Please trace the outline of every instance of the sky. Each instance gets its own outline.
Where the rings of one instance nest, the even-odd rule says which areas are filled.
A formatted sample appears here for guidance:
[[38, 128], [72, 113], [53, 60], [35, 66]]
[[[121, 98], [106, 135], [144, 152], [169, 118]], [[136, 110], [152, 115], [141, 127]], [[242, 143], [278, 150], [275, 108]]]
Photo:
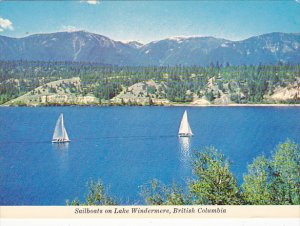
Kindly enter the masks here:
[[265, 33], [276, 32], [300, 33], [300, 0], [254, 1], [243, 0], [239, 1], [193, 1], [104, 1], [88, 0], [76, 1], [72, 0], [66, 1], [10, 1], [0, 0], [0, 35], [12, 37], [22, 37], [38, 33], [49, 33], [61, 31], [69, 31], [82, 30], [103, 35], [119, 41], [138, 41], [145, 44], [151, 41], [159, 40], [170, 37], [185, 36], [211, 36], [233, 40], [240, 40]]

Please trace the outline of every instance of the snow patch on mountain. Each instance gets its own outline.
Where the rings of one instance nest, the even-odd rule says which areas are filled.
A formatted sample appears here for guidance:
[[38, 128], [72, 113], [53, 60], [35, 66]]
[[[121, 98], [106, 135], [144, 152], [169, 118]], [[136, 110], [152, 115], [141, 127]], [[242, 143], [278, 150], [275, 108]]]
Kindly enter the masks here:
[[13, 38], [0, 36], [0, 60], [20, 60], [63, 61], [77, 61], [94, 62], [106, 64], [139, 66], [140, 65], [197, 65], [206, 66], [217, 62], [224, 65], [228, 62], [232, 65], [258, 65], [259, 63], [266, 64], [275, 64], [279, 62], [288, 62], [294, 64], [298, 64], [300, 59], [300, 34], [274, 33], [266, 34], [249, 38], [245, 40], [237, 41], [232, 41], [219, 38], [209, 37], [192, 36], [186, 37], [182, 36], [178, 36], [152, 42], [145, 45], [134, 41], [125, 42], [115, 41], [107, 37], [100, 35], [82, 31], [74, 31], [70, 32], [61, 32], [46, 34], [38, 34], [32, 35], [22, 38]]

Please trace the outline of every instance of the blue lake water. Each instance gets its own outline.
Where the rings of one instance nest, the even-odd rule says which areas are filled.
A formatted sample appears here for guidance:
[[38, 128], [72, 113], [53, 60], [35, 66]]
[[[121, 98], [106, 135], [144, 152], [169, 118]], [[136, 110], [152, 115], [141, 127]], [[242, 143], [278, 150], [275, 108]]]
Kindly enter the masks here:
[[[300, 144], [300, 108], [294, 107], [210, 107], [206, 108], [196, 107], [44, 107], [32, 108], [21, 107], [17, 108], [0, 108], [0, 205], [65, 205], [67, 199], [73, 199], [78, 196], [81, 200], [87, 191], [86, 182], [90, 179], [96, 180], [100, 178], [109, 190], [110, 194], [119, 198], [122, 204], [144, 204], [139, 194], [141, 186], [155, 177], [168, 185], [174, 181], [185, 186], [187, 180], [192, 177], [190, 158], [194, 150], [200, 150], [206, 146], [212, 145], [223, 152], [232, 162], [232, 170], [240, 182], [248, 164], [257, 156], [263, 153], [268, 156], [279, 142], [282, 142], [289, 138]], [[71, 142], [66, 145], [52, 144], [51, 140], [56, 121], [60, 113], [64, 114], [65, 123]], [[177, 134], [181, 118], [185, 109], [187, 110], [191, 127], [195, 136], [191, 138], [179, 139]]]

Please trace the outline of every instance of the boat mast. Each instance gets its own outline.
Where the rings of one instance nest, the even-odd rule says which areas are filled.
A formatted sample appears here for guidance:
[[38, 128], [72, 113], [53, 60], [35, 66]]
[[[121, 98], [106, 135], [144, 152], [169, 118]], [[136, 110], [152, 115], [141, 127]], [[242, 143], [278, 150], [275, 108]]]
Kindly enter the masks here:
[[63, 135], [62, 133], [63, 136], [63, 139], [65, 139], [65, 132], [63, 118], [63, 114], [61, 114], [61, 127]]

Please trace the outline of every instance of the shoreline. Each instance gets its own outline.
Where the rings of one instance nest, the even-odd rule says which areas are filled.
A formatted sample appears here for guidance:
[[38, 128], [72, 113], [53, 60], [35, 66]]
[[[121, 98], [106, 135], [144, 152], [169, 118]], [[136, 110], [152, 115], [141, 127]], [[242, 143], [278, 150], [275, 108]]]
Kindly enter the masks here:
[[178, 106], [195, 107], [300, 107], [300, 104], [236, 104], [218, 105], [213, 104], [209, 105], [203, 105], [185, 104], [175, 104], [170, 106]]
[[202, 104], [204, 105], [198, 104], [188, 104], [182, 103], [184, 104], [173, 103], [175, 104], [171, 103], [170, 104], [160, 105], [119, 105], [115, 104], [107, 105], [88, 104], [84, 105], [77, 104], [73, 104], [67, 105], [69, 104], [59, 105], [0, 105], [0, 107], [4, 108], [5, 107], [126, 107], [124, 106], [131, 107], [300, 107], [300, 104], [217, 104]]

